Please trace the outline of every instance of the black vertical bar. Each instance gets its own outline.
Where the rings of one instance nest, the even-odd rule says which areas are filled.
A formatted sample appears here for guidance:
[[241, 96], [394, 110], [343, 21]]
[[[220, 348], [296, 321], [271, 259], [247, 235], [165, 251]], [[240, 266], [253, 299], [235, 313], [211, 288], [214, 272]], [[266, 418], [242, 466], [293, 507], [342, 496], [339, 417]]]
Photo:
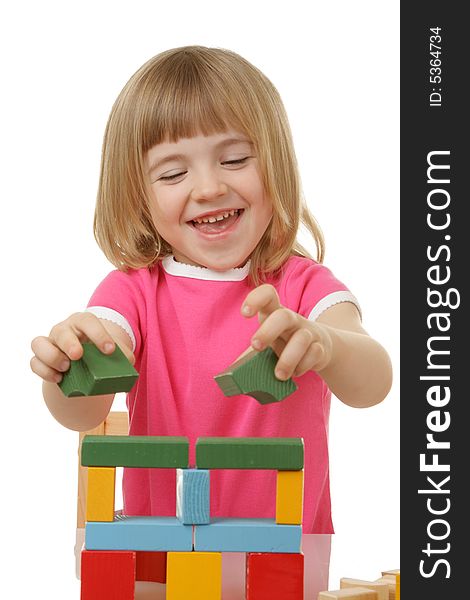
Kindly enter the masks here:
[[470, 228], [465, 217], [470, 203], [467, 181], [470, 172], [469, 137], [470, 110], [467, 98], [469, 63], [469, 25], [463, 14], [465, 3], [429, 1], [421, 2], [401, 2], [401, 366], [401, 581], [403, 599], [446, 600], [458, 596], [457, 590], [470, 599], [470, 586], [467, 582], [467, 533], [468, 493], [466, 489], [470, 436], [470, 422], [467, 418], [470, 395], [465, 376], [470, 372], [470, 332], [468, 312], [468, 279], [470, 275]]

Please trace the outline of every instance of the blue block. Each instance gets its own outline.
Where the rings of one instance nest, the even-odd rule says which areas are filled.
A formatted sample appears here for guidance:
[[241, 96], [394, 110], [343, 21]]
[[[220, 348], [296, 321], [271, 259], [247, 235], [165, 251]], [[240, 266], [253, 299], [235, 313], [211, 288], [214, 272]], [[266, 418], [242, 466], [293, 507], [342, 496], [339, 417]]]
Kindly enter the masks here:
[[191, 551], [193, 546], [192, 542], [193, 530], [192, 526], [183, 525], [176, 517], [160, 517], [146, 516], [142, 517], [130, 516], [116, 516], [114, 522], [87, 522], [85, 532], [85, 546], [87, 550], [124, 550], [147, 551]]
[[176, 517], [184, 524], [210, 524], [210, 474], [208, 470], [202, 469], [177, 469], [177, 506]]
[[300, 525], [277, 525], [274, 519], [214, 518], [209, 525], [195, 526], [194, 549], [198, 551], [247, 552], [296, 553], [300, 553], [302, 528]]

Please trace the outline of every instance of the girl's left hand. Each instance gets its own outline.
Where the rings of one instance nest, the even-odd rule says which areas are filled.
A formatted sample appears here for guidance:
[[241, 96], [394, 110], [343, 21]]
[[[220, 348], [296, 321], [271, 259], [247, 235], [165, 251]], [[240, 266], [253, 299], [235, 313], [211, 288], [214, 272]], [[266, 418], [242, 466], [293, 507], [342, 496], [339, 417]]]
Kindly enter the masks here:
[[257, 314], [261, 325], [252, 338], [251, 345], [255, 350], [260, 351], [271, 346], [279, 358], [275, 371], [276, 377], [281, 380], [285, 380], [292, 376], [299, 376], [310, 370], [320, 371], [330, 364], [332, 353], [332, 339], [327, 326], [310, 321], [293, 311], [281, 305], [275, 288], [269, 284], [263, 284], [250, 292], [245, 299], [241, 311], [243, 316], [250, 318]]

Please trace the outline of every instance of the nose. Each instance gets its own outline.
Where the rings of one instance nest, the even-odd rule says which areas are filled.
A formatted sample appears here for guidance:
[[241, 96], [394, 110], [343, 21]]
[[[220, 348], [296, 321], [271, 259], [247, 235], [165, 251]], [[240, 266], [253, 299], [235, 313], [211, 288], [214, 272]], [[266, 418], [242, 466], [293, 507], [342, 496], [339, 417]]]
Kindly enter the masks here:
[[228, 190], [227, 185], [222, 180], [218, 174], [212, 170], [208, 170], [195, 175], [191, 192], [191, 199], [195, 201], [212, 200], [217, 199], [226, 194]]

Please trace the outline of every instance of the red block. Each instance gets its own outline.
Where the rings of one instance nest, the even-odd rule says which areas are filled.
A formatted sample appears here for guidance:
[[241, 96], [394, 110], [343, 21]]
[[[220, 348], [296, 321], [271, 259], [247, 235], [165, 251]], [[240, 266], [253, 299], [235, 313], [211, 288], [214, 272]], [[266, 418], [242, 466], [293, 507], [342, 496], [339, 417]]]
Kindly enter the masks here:
[[137, 551], [136, 554], [136, 581], [144, 581], [151, 582], [166, 583], [167, 552]]
[[136, 564], [135, 552], [129, 551], [101, 551], [83, 550], [81, 557], [81, 600], [134, 600], [134, 595]]
[[246, 563], [247, 567], [246, 576], [246, 600], [303, 600], [304, 576], [304, 555], [287, 553], [248, 553]]

